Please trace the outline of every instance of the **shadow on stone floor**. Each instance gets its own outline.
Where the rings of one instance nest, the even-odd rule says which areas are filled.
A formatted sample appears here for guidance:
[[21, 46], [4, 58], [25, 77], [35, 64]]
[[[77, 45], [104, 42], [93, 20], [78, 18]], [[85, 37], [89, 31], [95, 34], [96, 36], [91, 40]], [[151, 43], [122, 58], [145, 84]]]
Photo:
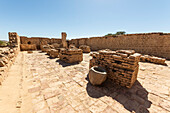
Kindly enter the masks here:
[[39, 51], [39, 53], [47, 53], [45, 52]]
[[[51, 59], [55, 59], [55, 58], [48, 56], [47, 58]], [[46, 53], [46, 55], [47, 55], [47, 54]]]
[[[141, 85], [139, 81], [136, 81], [132, 87], [132, 88], [129, 89], [125, 87], [122, 87], [118, 85], [113, 83], [111, 80], [107, 79], [101, 86], [94, 86], [89, 82], [87, 83], [86, 90], [89, 96], [93, 98], [99, 98], [104, 96], [108, 96], [115, 100], [124, 106], [124, 108], [131, 112], [134, 111], [137, 113], [149, 113], [148, 109], [151, 106], [152, 102], [148, 100], [148, 91]], [[88, 74], [86, 80], [88, 80]]]
[[55, 61], [59, 63], [60, 66], [61, 64], [63, 68], [64, 67], [75, 65], [80, 64], [78, 63], [68, 63], [64, 62], [59, 59]]

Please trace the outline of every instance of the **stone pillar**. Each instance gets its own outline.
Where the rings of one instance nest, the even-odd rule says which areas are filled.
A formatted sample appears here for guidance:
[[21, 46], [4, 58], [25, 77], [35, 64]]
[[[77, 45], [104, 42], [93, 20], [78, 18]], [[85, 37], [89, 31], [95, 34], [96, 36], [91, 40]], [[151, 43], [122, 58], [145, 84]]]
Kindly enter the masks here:
[[10, 47], [12, 48], [17, 47], [19, 51], [20, 49], [20, 36], [15, 32], [9, 32], [8, 35], [9, 35], [9, 39]]
[[62, 44], [64, 48], [67, 48], [67, 43], [66, 39], [67, 35], [65, 32], [62, 32]]

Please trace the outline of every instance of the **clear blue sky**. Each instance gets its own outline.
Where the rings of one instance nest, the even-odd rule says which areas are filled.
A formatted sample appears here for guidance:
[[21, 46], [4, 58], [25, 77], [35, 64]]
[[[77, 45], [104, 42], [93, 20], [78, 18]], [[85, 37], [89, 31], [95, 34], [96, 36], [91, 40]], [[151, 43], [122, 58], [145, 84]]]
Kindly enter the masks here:
[[125, 31], [128, 33], [153, 32], [170, 32], [170, 0], [0, 0], [0, 39], [8, 39], [7, 33], [15, 31], [20, 35], [30, 36], [53, 37], [61, 37], [61, 31], [67, 32], [69, 39], [74, 38], [96, 36], [100, 36], [104, 35], [108, 33], [113, 33], [117, 31]]

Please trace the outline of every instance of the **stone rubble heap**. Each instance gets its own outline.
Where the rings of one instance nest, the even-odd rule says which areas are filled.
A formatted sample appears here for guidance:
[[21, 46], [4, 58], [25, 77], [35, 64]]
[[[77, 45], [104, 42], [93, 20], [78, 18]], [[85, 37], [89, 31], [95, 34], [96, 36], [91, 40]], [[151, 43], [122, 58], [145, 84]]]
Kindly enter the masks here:
[[95, 52], [90, 55], [93, 57], [90, 61], [90, 68], [94, 66], [99, 66], [105, 68], [108, 74], [108, 78], [112, 79], [114, 82], [122, 86], [126, 86], [127, 88], [131, 88], [134, 83], [137, 79], [137, 77], [139, 66], [138, 62], [139, 64], [141, 54], [135, 53], [135, 51], [133, 50], [119, 50], [115, 51], [107, 50], [100, 50], [99, 52]]
[[1, 48], [0, 51], [0, 85], [6, 77], [7, 76], [7, 72], [14, 61], [16, 56], [18, 52], [18, 49], [16, 48], [11, 49], [9, 48]]
[[69, 47], [71, 49], [76, 49], [78, 48], [74, 46], [76, 45], [70, 44]]
[[90, 46], [84, 45], [82, 45], [78, 48], [83, 50], [83, 53], [90, 53], [91, 51]]
[[42, 51], [43, 52], [47, 52], [52, 48], [48, 45], [41, 45], [40, 48]]
[[53, 58], [58, 58], [59, 56], [59, 50], [53, 49], [51, 49], [46, 53], [49, 54], [50, 57]]
[[143, 62], [148, 62], [157, 64], [166, 65], [165, 60], [166, 62], [166, 59], [153, 56], [145, 55], [143, 56], [141, 56], [140, 61]]
[[83, 59], [83, 51], [80, 49], [68, 49], [62, 48], [61, 50], [60, 48], [59, 58], [60, 60], [65, 62], [68, 63], [77, 63], [82, 61]]

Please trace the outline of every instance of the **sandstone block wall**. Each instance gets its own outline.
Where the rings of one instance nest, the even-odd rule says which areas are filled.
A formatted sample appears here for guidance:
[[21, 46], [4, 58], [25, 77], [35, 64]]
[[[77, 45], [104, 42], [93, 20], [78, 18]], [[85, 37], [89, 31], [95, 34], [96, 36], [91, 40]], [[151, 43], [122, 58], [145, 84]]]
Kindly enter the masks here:
[[93, 66], [99, 66], [105, 68], [107, 72], [108, 78], [112, 79], [116, 83], [122, 85], [120, 86], [125, 86], [129, 88], [131, 88], [134, 83], [137, 79], [137, 77], [139, 66], [138, 62], [140, 61], [140, 57], [141, 55], [132, 50], [119, 50], [115, 51], [105, 50], [99, 50], [101, 51], [92, 54], [93, 58], [90, 61], [90, 69]]
[[18, 49], [19, 51], [20, 49], [20, 45], [21, 41], [20, 43], [20, 38], [18, 34], [15, 32], [9, 32], [8, 34], [9, 38], [10, 48], [17, 47]]
[[75, 44], [76, 47], [78, 47], [81, 45], [86, 45], [90, 46], [91, 50], [98, 50], [105, 49], [118, 50], [122, 49], [129, 50], [134, 50], [137, 52], [144, 54], [152, 55], [160, 57], [163, 57], [167, 59], [170, 59], [170, 33], [145, 33], [141, 34], [130, 34], [118, 36], [112, 37], [114, 36], [100, 37], [95, 37], [78, 39], [74, 39], [70, 40], [69, 44]]
[[82, 61], [83, 61], [83, 51], [80, 49], [68, 49], [62, 48], [64, 49], [60, 49], [59, 58], [60, 60], [65, 62], [68, 63], [78, 63]]
[[37, 49], [35, 44], [21, 44], [20, 47], [22, 51], [35, 50]]
[[53, 38], [52, 39], [48, 38], [37, 37], [33, 37], [29, 38], [24, 36], [20, 36], [21, 44], [35, 44], [37, 49], [40, 49], [40, 45], [43, 45], [56, 43], [61, 44], [62, 40], [61, 39], [57, 39]]

